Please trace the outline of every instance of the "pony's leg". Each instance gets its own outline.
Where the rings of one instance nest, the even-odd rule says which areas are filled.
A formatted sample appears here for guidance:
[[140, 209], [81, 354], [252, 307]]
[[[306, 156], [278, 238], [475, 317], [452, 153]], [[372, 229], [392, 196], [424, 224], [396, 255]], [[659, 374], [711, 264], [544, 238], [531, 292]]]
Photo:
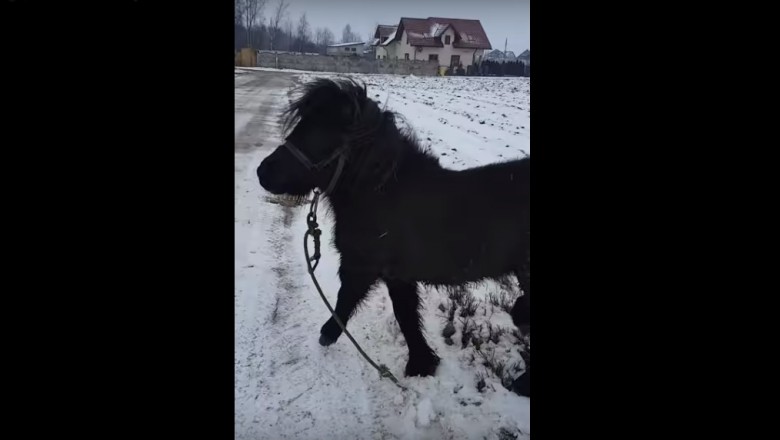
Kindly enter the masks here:
[[[514, 324], [524, 333], [529, 331], [530, 327], [530, 258], [527, 258], [525, 263], [516, 269], [515, 274], [517, 276], [520, 287], [523, 291], [523, 295], [517, 299], [510, 313]], [[530, 359], [528, 359], [525, 372], [514, 380], [511, 387], [512, 391], [522, 396], [530, 397]]]
[[[342, 268], [339, 272], [341, 283], [337, 298], [337, 303], [335, 308], [335, 312], [346, 328], [347, 322], [354, 313], [359, 303], [365, 299], [370, 289], [377, 279], [377, 277], [350, 271]], [[319, 343], [324, 346], [330, 345], [336, 342], [343, 331], [333, 317], [331, 316], [321, 329], [321, 335], [319, 339]]]
[[406, 376], [426, 376], [433, 375], [439, 363], [439, 358], [428, 344], [422, 332], [422, 323], [419, 311], [420, 299], [416, 282], [405, 282], [394, 280], [385, 280], [393, 306], [394, 314], [406, 341], [409, 352], [409, 359], [405, 371]]
[[519, 328], [525, 327], [529, 327], [531, 322], [530, 309], [531, 292], [530, 277], [530, 258], [527, 258], [524, 264], [514, 271], [519, 284], [524, 294], [517, 299], [510, 313], [514, 324]]
[[512, 391], [522, 396], [529, 397], [531, 396], [530, 391], [531, 380], [530, 379], [530, 365], [527, 365], [526, 370], [522, 375], [516, 378], [513, 382], [511, 386]]

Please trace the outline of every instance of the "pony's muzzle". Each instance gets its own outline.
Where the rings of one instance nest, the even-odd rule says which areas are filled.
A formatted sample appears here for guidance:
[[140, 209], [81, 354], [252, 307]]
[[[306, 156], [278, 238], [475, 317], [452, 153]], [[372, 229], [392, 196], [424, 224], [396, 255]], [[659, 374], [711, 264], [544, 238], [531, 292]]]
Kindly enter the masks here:
[[269, 174], [270, 170], [270, 162], [269, 158], [265, 158], [257, 168], [257, 176], [261, 183], [265, 181]]

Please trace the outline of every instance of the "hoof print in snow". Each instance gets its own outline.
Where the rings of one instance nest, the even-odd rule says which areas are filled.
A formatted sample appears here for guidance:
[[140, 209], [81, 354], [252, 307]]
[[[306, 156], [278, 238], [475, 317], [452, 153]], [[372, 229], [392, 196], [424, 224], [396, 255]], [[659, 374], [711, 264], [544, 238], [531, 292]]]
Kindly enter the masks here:
[[478, 122], [482, 125], [486, 124], [485, 123], [485, 121], [483, 120]]
[[442, 336], [445, 338], [449, 338], [453, 335], [454, 335], [456, 331], [454, 326], [452, 322], [448, 322], [444, 329], [443, 328]]
[[419, 427], [428, 427], [435, 417], [431, 400], [429, 398], [425, 398], [419, 402], [417, 406], [416, 417], [415, 424]]

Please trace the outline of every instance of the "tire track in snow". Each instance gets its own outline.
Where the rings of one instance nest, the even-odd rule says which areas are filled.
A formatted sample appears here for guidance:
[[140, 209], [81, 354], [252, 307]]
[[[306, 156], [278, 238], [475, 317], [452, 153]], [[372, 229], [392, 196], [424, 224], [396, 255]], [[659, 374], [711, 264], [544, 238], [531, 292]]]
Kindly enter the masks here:
[[[278, 116], [288, 98], [287, 90], [292, 84], [290, 77], [277, 73], [257, 72], [236, 78], [235, 237], [236, 283], [235, 287], [236, 331], [235, 351], [235, 435], [237, 439], [389, 438], [381, 429], [376, 403], [379, 398], [378, 379], [368, 371], [369, 366], [358, 357], [346, 339], [331, 347], [323, 348], [317, 342], [320, 327], [328, 317], [328, 312], [311, 285], [304, 264], [302, 245], [306, 207], [293, 207], [269, 201], [269, 195], [260, 187], [255, 174], [256, 167], [280, 142]], [[322, 259], [329, 259], [330, 270], [318, 269], [318, 275], [331, 302], [335, 300], [338, 283], [333, 266], [339, 258], [325, 245]], [[323, 223], [323, 234], [330, 233]]]

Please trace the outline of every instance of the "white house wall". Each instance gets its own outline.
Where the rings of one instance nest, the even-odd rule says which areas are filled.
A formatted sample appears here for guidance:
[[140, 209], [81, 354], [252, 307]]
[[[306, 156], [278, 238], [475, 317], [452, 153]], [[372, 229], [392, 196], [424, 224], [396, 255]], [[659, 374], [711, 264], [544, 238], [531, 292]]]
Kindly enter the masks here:
[[386, 46], [381, 46], [377, 47], [377, 55], [381, 56], [385, 56], [389, 59], [405, 59], [405, 54], [409, 54], [409, 59], [427, 61], [430, 54], [437, 54], [440, 66], [449, 66], [452, 55], [460, 55], [460, 62], [465, 67], [471, 64], [475, 61], [480, 62], [485, 50], [480, 49], [472, 49], [454, 48], [452, 45], [455, 39], [455, 33], [451, 27], [442, 36], [442, 42], [445, 42], [445, 36], [450, 36], [450, 44], [445, 44], [444, 47], [416, 47], [409, 45], [406, 31], [403, 32], [401, 39]]

